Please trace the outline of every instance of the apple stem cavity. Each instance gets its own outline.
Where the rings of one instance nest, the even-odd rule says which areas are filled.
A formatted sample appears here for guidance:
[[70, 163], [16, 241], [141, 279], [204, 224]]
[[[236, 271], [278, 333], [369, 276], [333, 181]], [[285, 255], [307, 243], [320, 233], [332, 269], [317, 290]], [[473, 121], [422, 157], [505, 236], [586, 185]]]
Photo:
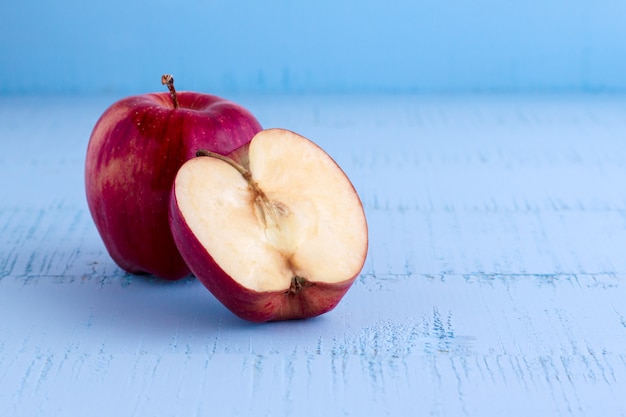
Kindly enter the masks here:
[[[267, 228], [269, 219], [281, 214], [286, 214], [282, 204], [272, 204], [253, 178], [251, 172], [242, 165], [238, 163], [230, 157], [206, 150], [199, 150], [195, 153], [197, 157], [210, 157], [215, 158], [227, 163], [238, 171], [246, 181], [254, 194], [254, 200], [263, 225]], [[277, 224], [277, 222], [275, 221], [271, 223]]]
[[[201, 149], [196, 152], [196, 157], [210, 157], [218, 159], [223, 161], [227, 163], [237, 170], [244, 178], [249, 184], [252, 180], [252, 176], [249, 170], [248, 170], [243, 166], [227, 156], [223, 155], [213, 152], [207, 150]], [[256, 187], [258, 188], [258, 184]]]
[[280, 246], [284, 247], [288, 246], [281, 234], [281, 218], [289, 216], [290, 212], [289, 208], [281, 202], [270, 200], [258, 184], [252, 177], [252, 173], [246, 168], [231, 158], [227, 156], [206, 150], [199, 150], [195, 153], [197, 157], [210, 157], [215, 158], [227, 163], [238, 171], [248, 184], [254, 196], [254, 201], [257, 214], [267, 233], [273, 237], [270, 239]]
[[176, 91], [174, 85], [174, 79], [172, 75], [168, 74], [163, 74], [162, 77], [161, 81], [163, 85], [166, 85], [170, 93], [173, 103], [173, 105], [175, 109], [179, 108], [179, 104]]

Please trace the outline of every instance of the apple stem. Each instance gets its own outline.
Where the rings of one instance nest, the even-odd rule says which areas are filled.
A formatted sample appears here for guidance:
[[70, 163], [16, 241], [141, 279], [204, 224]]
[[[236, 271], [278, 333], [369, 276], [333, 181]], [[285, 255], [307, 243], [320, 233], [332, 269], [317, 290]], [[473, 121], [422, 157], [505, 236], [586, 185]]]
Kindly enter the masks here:
[[168, 74], [163, 74], [162, 77], [161, 81], [163, 85], [166, 85], [170, 93], [173, 103], [175, 109], [179, 108], [179, 105], [176, 91], [174, 85], [174, 79], [172, 75]]

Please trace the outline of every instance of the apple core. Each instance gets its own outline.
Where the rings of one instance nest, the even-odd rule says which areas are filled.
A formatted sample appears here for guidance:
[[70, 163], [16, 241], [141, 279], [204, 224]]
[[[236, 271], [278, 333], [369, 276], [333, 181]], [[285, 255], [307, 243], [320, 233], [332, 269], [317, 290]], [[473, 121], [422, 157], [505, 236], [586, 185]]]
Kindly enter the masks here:
[[[248, 184], [250, 191], [253, 195], [252, 200], [254, 207], [254, 211], [260, 224], [264, 227], [265, 236], [283, 256], [292, 269], [294, 268], [291, 262], [294, 255], [293, 251], [292, 244], [287, 233], [288, 227], [285, 221], [291, 214], [289, 207], [279, 201], [274, 200], [270, 200], [253, 178], [251, 172], [243, 166], [227, 156], [205, 150], [200, 150], [195, 154], [198, 156], [211, 157], [225, 162], [237, 170]], [[295, 274], [291, 279], [289, 289], [284, 292], [292, 294], [297, 294], [303, 289], [316, 284], [310, 282], [306, 277]]]

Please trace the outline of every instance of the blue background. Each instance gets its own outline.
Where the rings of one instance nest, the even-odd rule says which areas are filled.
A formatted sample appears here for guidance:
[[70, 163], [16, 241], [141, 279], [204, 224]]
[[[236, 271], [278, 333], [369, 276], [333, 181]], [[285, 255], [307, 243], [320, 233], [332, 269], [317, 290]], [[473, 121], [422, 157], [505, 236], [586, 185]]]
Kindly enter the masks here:
[[[165, 1], [111, 0], [4, 0], [0, 13], [0, 253], [0, 417], [235, 416], [376, 416], [583, 417], [626, 416], [626, 121], [626, 94], [594, 94], [626, 91], [626, 0], [332, 0]], [[103, 245], [87, 208], [84, 190], [85, 153], [90, 132], [105, 108], [124, 95], [164, 90], [159, 77], [165, 71], [175, 74], [178, 88], [218, 93], [245, 105], [265, 127], [285, 127], [309, 137], [330, 154], [351, 179], [363, 201], [369, 225], [369, 255], [359, 279], [333, 312], [314, 320], [253, 326], [236, 319], [194, 279], [170, 283], [128, 275], [116, 267]], [[426, 94], [385, 94], [406, 91]]]
[[216, 1], [196, 0], [169, 1], [119, 0], [97, 1], [69, 0], [47, 2], [40, 0], [5, 1], [0, 18], [0, 93], [132, 93], [160, 90], [160, 75], [165, 72], [174, 73], [179, 89], [199, 89], [208, 91], [277, 93], [312, 92], [523, 92], [546, 91], [589, 92], [626, 90], [626, 0], [400, 0], [396, 1], [364, 0], [267, 0]]

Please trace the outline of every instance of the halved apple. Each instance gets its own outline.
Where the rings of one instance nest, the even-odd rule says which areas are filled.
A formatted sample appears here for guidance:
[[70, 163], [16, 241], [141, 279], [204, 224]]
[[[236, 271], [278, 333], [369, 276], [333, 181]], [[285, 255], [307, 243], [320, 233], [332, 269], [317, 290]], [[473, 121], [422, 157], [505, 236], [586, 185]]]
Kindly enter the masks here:
[[202, 151], [197, 158], [187, 161], [177, 173], [170, 200], [170, 225], [177, 247], [193, 273], [227, 308], [243, 319], [258, 322], [304, 318], [320, 315], [335, 307], [361, 271], [367, 254], [368, 234], [364, 211], [358, 195], [349, 179], [331, 157], [313, 142], [293, 132], [281, 129], [269, 129], [260, 132], [243, 148], [228, 156]]

